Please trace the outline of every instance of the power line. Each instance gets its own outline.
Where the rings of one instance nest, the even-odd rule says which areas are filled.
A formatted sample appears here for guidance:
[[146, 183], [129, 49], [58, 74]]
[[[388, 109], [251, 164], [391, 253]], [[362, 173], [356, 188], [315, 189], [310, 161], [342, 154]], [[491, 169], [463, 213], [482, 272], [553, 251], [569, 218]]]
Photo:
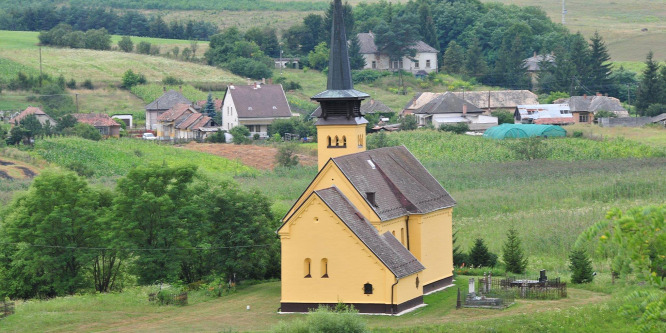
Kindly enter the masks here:
[[212, 247], [210, 248], [195, 247], [173, 248], [119, 248], [97, 247], [88, 247], [66, 246], [48, 245], [32, 244], [20, 242], [0, 242], [0, 245], [6, 245], [23, 246], [41, 248], [66, 249], [71, 250], [82, 250], [101, 251], [105, 250], [112, 251], [195, 251], [218, 250], [233, 249], [248, 248], [267, 247], [273, 245], [271, 244], [241, 245], [237, 246]]

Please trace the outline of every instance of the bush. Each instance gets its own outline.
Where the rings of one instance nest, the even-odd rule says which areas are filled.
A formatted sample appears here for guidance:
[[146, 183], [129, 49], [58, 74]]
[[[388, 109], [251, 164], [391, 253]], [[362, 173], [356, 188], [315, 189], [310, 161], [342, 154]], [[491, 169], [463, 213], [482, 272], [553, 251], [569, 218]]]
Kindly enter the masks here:
[[80, 161], [74, 161], [65, 166], [67, 167], [66, 168], [77, 173], [79, 176], [88, 178], [93, 176], [94, 174], [94, 170], [92, 170], [89, 166], [84, 163]]
[[215, 134], [209, 135], [206, 139], [206, 141], [212, 143], [226, 143], [226, 140], [225, 135], [226, 131], [220, 130], [219, 130], [214, 133]]
[[230, 131], [230, 133], [233, 137], [232, 142], [235, 144], [244, 144], [249, 142], [248, 136], [251, 134], [249, 130], [246, 126], [240, 125], [239, 126], [233, 127]]
[[508, 142], [508, 147], [514, 154], [516, 159], [521, 160], [529, 160], [546, 159], [552, 155], [552, 151], [547, 145], [543, 139], [538, 137], [531, 137], [529, 138], [519, 139]]
[[366, 145], [368, 150], [386, 147], [396, 146], [398, 144], [388, 136], [384, 130], [380, 131], [380, 132], [367, 136], [367, 140]]
[[278, 325], [273, 328], [272, 332], [280, 333], [305, 332], [325, 332], [348, 333], [360, 333], [369, 332], [364, 321], [355, 309], [346, 306], [340, 307], [336, 307], [336, 310], [332, 310], [324, 306], [320, 306], [317, 310], [313, 311], [304, 319], [299, 319], [288, 322], [281, 321]]
[[253, 140], [258, 140], [260, 139], [260, 135], [259, 133], [255, 133], [253, 136]]
[[68, 81], [67, 80], [66, 87], [69, 89], [76, 89], [76, 81], [73, 79], [72, 79]]
[[573, 283], [587, 283], [592, 282], [594, 278], [590, 259], [589, 259], [585, 250], [573, 250], [570, 255], [570, 263], [569, 268], [572, 273], [571, 279]]
[[507, 123], [511, 124], [515, 122], [513, 113], [508, 111], [497, 111], [492, 113], [492, 116], [494, 116], [498, 118], [498, 124], [500, 125], [506, 123]]
[[439, 128], [440, 131], [451, 132], [458, 134], [463, 134], [468, 131], [469, 131], [469, 126], [467, 123], [459, 122], [461, 123], [449, 124], [441, 124]]
[[618, 115], [613, 112], [604, 110], [600, 110], [594, 114], [594, 118], [596, 119], [603, 118], [616, 118], [617, 116]]
[[572, 136], [575, 138], [582, 138], [583, 136], [583, 132], [578, 130], [577, 131], [573, 131]]
[[468, 256], [470, 265], [477, 267], [495, 267], [497, 260], [498, 256], [495, 254], [490, 252], [485, 244], [483, 239], [479, 238], [476, 239], [474, 247], [470, 251]]
[[370, 69], [363, 70], [356, 70], [352, 71], [352, 79], [354, 84], [363, 83], [371, 83], [383, 77], [392, 75], [387, 71], [381, 71]]
[[145, 84], [147, 80], [146, 79], [144, 75], [139, 73], [135, 73], [130, 69], [123, 74], [122, 81], [122, 87], [129, 90], [133, 86], [141, 84]]
[[137, 53], [149, 55], [151, 51], [151, 43], [144, 41], [139, 42], [139, 43], [136, 48]]
[[118, 43], [118, 47], [124, 52], [132, 52], [134, 48], [134, 44], [130, 37], [128, 36], [123, 36], [119, 42]]
[[647, 109], [644, 115], [645, 116], [653, 117], [659, 115], [663, 113], [666, 113], [666, 104], [651, 104]]
[[418, 126], [417, 120], [415, 115], [405, 115], [401, 120], [401, 125], [400, 129], [403, 130], [415, 130]]
[[181, 79], [171, 76], [167, 76], [162, 79], [162, 83], [165, 85], [170, 86], [183, 85], [184, 83], [185, 82]]
[[287, 143], [282, 145], [278, 148], [278, 152], [276, 156], [276, 163], [278, 166], [289, 167], [298, 166], [299, 162], [298, 156], [295, 154], [297, 149], [297, 143]]
[[99, 141], [102, 137], [100, 133], [96, 128], [91, 125], [84, 123], [78, 123], [74, 126], [74, 130], [73, 130], [75, 135], [83, 138], [95, 141]]
[[227, 68], [228, 70], [237, 75], [254, 79], [270, 78], [273, 74], [272, 70], [264, 63], [253, 59], [245, 58], [237, 58], [228, 63]]
[[87, 88], [85, 89], [93, 90], [94, 88], [94, 87], [91, 80], [90, 79], [86, 79], [82, 85], [82, 87]]

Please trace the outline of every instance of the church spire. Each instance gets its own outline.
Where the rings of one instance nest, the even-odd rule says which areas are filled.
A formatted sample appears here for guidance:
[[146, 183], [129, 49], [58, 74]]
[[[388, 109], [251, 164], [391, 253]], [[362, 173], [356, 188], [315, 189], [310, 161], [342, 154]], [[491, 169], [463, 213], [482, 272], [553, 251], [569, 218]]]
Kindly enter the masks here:
[[349, 90], [353, 89], [353, 84], [351, 76], [350, 62], [348, 52], [348, 47], [345, 29], [341, 0], [335, 0], [334, 4], [333, 23], [331, 29], [331, 35], [328, 78], [327, 87], [328, 90]]

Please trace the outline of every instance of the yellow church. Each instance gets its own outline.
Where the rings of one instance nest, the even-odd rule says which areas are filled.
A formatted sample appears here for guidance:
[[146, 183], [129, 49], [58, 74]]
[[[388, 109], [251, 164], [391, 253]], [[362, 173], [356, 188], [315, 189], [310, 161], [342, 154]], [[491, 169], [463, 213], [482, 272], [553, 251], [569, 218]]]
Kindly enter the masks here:
[[311, 98], [322, 105], [317, 120], [319, 173], [285, 216], [278, 231], [281, 242], [281, 312], [306, 312], [321, 305], [333, 306], [340, 302], [353, 305], [360, 313], [399, 314], [424, 305], [422, 296], [451, 286], [453, 275], [452, 242], [452, 209], [456, 202], [413, 155], [404, 146], [366, 150], [365, 126], [367, 122], [360, 111], [360, 102], [370, 96], [353, 88], [340, 0], [335, 0], [327, 90]]

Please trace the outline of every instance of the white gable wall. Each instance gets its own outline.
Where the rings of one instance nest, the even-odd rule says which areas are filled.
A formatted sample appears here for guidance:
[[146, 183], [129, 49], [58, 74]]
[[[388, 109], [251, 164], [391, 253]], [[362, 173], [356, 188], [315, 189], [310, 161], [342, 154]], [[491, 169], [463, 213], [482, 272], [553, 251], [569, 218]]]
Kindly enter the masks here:
[[232, 128], [239, 125], [238, 114], [233, 100], [232, 93], [233, 89], [230, 87], [227, 91], [224, 98], [221, 113], [222, 111], [222, 122], [221, 127], [228, 131]]

